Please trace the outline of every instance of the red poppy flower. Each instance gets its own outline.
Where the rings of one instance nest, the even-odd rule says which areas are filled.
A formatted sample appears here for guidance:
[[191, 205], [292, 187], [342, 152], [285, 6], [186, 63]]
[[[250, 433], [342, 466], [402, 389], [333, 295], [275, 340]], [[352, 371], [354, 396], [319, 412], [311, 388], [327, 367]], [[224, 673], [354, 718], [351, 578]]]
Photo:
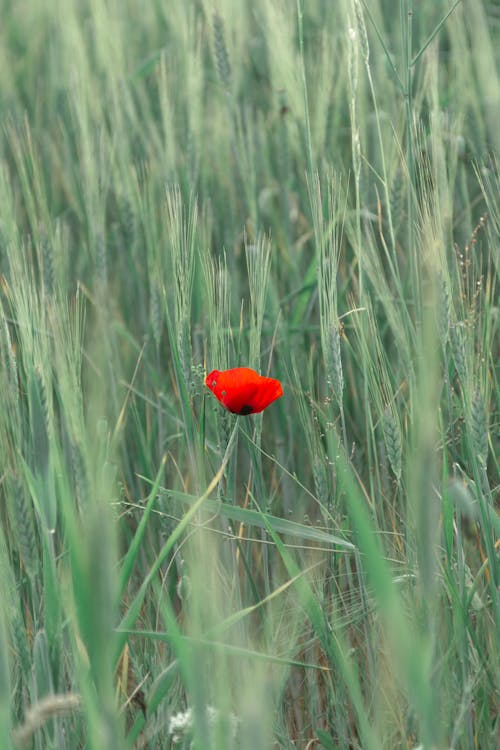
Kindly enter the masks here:
[[205, 383], [227, 410], [239, 415], [246, 415], [261, 412], [275, 400], [283, 396], [283, 390], [281, 384], [278, 380], [262, 376], [252, 369], [242, 367], [222, 371], [214, 370], [205, 378]]

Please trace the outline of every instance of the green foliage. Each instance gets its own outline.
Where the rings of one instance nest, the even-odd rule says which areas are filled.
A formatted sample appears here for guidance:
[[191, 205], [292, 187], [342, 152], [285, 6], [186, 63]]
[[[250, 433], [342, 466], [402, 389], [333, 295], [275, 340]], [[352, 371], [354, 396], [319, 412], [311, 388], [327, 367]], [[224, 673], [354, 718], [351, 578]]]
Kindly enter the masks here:
[[[130, 0], [34, 0], [25, 4], [2, 2], [0, 186], [0, 601], [0, 735], [5, 748], [249, 748], [495, 748], [499, 739], [500, 569], [499, 559], [500, 341], [499, 22], [495, 2], [384, 0], [295, 1], [196, 0], [155, 3]], [[226, 412], [203, 385], [207, 370], [249, 365], [282, 381], [285, 395], [260, 415], [240, 418]]]

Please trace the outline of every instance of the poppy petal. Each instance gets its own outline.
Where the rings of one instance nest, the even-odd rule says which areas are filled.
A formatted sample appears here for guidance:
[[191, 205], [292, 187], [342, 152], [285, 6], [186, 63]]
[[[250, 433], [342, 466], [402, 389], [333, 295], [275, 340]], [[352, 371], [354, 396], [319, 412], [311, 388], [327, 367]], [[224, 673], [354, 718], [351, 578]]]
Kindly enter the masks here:
[[263, 411], [272, 402], [283, 395], [281, 383], [275, 379], [262, 376], [250, 368], [241, 367], [222, 371], [214, 370], [206, 377], [205, 382], [207, 386], [221, 403], [231, 412], [241, 415], [247, 415]]

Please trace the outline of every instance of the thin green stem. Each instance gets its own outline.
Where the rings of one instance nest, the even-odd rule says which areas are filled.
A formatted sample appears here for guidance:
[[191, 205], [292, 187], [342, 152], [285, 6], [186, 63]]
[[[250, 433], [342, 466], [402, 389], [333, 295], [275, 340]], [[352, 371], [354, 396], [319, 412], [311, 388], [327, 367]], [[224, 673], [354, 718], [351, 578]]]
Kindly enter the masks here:
[[420, 320], [421, 298], [419, 260], [416, 254], [414, 226], [415, 216], [415, 195], [416, 191], [413, 135], [414, 131], [413, 110], [412, 67], [413, 19], [413, 0], [405, 0], [406, 24], [402, 23], [403, 39], [403, 52], [405, 63], [405, 104], [406, 126], [406, 157], [409, 180], [407, 198], [407, 239], [408, 245], [407, 250], [410, 260], [412, 291], [414, 299], [416, 319]]
[[307, 83], [305, 65], [304, 49], [303, 26], [303, 11], [302, 0], [296, 0], [297, 8], [298, 35], [299, 41], [299, 47], [301, 66], [301, 73], [303, 89], [306, 145], [307, 162], [309, 175], [312, 180], [313, 173], [313, 160], [310, 123]]

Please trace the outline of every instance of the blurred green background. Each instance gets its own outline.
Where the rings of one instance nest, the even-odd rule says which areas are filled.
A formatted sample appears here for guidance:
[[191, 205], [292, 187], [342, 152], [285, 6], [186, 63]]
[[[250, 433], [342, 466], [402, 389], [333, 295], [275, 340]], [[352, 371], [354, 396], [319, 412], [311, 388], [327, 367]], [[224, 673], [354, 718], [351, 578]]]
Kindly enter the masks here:
[[[482, 750], [499, 746], [499, 548], [500, 362], [498, 285], [500, 268], [500, 4], [491, 0], [254, 0], [42, 0], [0, 1], [0, 440], [0, 734], [3, 748], [249, 748], [406, 748]], [[285, 395], [260, 415], [238, 418], [226, 412], [203, 385], [206, 371], [245, 365], [282, 380]]]

